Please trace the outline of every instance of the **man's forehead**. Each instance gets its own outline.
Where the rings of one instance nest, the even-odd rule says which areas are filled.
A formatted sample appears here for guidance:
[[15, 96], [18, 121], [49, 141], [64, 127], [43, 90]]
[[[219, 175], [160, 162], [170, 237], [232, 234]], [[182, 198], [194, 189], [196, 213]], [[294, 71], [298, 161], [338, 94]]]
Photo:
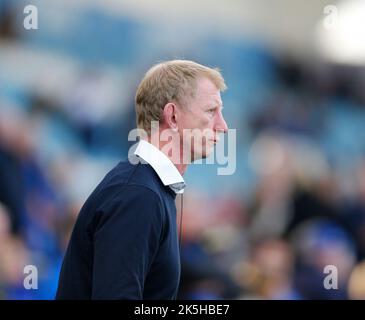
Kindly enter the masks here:
[[208, 104], [215, 107], [221, 107], [223, 103], [220, 94], [219, 90], [217, 93], [211, 94], [206, 94], [207, 101]]
[[219, 89], [213, 81], [208, 78], [204, 77], [203, 78], [199, 78], [197, 81], [197, 86], [199, 91], [200, 90], [206, 92], [211, 92], [220, 91]]
[[222, 104], [222, 98], [221, 100], [220, 90], [216, 87], [207, 87], [201, 86], [197, 91], [197, 97], [208, 99], [214, 101], [219, 104]]

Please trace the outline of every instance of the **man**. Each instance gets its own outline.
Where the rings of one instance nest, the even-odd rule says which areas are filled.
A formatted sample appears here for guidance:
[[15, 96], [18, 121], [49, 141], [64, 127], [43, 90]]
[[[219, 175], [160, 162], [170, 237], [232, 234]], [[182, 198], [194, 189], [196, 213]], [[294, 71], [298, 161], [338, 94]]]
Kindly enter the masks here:
[[184, 191], [183, 175], [189, 162], [207, 157], [218, 140], [218, 133], [228, 131], [227, 126], [222, 114], [222, 103], [220, 92], [226, 88], [224, 80], [218, 70], [209, 68], [191, 61], [174, 60], [158, 64], [149, 70], [139, 85], [136, 96], [136, 107], [137, 127], [144, 130], [146, 134], [139, 142], [129, 161], [121, 162], [110, 171], [89, 197], [78, 216], [63, 262], [56, 299], [176, 299], [180, 277], [180, 261], [176, 222], [175, 195]]

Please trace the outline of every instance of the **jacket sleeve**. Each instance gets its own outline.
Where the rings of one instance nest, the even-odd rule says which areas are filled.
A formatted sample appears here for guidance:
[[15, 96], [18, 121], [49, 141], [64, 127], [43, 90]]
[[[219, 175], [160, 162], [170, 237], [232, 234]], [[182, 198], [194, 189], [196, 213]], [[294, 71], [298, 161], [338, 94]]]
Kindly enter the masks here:
[[140, 186], [126, 186], [106, 198], [102, 206], [101, 215], [94, 233], [94, 245], [93, 276], [92, 299], [143, 299], [144, 282], [150, 266], [158, 250], [162, 233], [163, 220], [163, 209], [160, 198], [150, 189]]

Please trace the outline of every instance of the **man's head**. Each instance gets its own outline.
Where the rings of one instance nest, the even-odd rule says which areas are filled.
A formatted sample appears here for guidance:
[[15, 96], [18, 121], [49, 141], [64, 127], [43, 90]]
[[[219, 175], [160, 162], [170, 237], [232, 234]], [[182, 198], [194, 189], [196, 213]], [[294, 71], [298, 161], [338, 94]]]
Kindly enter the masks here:
[[151, 136], [151, 121], [158, 121], [160, 131], [168, 131], [179, 138], [181, 147], [184, 151], [189, 151], [189, 160], [193, 161], [208, 156], [218, 139], [217, 133], [228, 131], [227, 125], [222, 114], [222, 103], [220, 92], [226, 89], [224, 80], [218, 69], [213, 69], [188, 60], [174, 60], [156, 64], [148, 71], [138, 87], [135, 100], [136, 104], [137, 127], [144, 130]]

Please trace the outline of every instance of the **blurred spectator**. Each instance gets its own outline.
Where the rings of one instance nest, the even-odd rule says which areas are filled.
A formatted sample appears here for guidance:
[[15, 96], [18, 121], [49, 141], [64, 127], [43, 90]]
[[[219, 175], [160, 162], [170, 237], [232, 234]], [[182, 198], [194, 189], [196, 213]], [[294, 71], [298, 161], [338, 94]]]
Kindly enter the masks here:
[[0, 1], [0, 40], [1, 38], [8, 39], [15, 38], [17, 35], [15, 24], [16, 23], [15, 8], [12, 6], [10, 1], [6, 0], [7, 1]]
[[18, 292], [23, 290], [23, 267], [29, 263], [29, 255], [20, 237], [16, 236], [11, 233], [11, 224], [9, 220], [9, 214], [6, 207], [0, 203], [0, 257], [1, 255], [0, 264], [0, 299], [14, 299], [19, 298]]
[[[204, 239], [204, 230], [215, 225], [214, 212], [209, 212], [209, 207], [208, 203], [204, 201], [204, 197], [200, 197], [196, 194], [186, 201], [184, 209], [184, 215], [181, 262], [182, 266], [179, 294], [178, 298], [185, 299], [232, 299], [238, 296], [241, 290], [240, 286], [234, 282], [227, 269], [222, 268], [215, 260], [212, 253], [206, 247]], [[205, 206], [208, 211], [202, 210]]]
[[355, 300], [365, 300], [365, 262], [363, 261], [356, 265], [352, 271], [349, 281], [348, 286], [348, 290], [349, 298]]
[[[347, 287], [347, 283], [352, 269], [356, 261], [355, 249], [351, 239], [341, 227], [329, 221], [318, 219], [313, 219], [302, 225], [293, 233], [293, 237], [294, 245], [297, 251], [297, 269], [295, 277], [296, 286], [304, 299], [348, 299]], [[338, 272], [337, 288], [333, 289], [329, 289], [324, 286], [324, 280], [326, 276], [324, 269], [328, 265], [335, 266]]]
[[293, 282], [294, 266], [295, 258], [291, 246], [282, 239], [268, 238], [266, 239], [257, 241], [252, 247], [252, 251], [249, 260], [242, 263], [240, 267], [235, 273], [245, 287], [247, 292], [240, 298], [247, 299], [251, 298], [258, 299], [277, 299], [292, 300], [301, 299], [301, 295], [296, 289]]

